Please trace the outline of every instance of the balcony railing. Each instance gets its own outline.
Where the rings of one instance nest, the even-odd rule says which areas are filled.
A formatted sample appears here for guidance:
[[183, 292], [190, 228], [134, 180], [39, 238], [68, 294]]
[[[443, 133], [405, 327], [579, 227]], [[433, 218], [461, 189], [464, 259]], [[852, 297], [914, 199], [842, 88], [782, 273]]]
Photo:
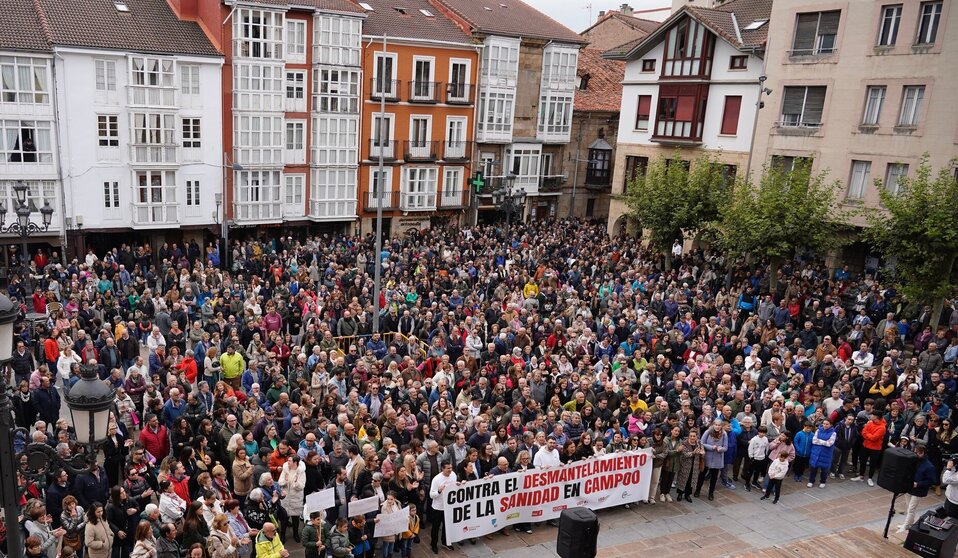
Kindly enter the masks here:
[[438, 82], [416, 81], [409, 81], [409, 94], [408, 101], [411, 103], [439, 103], [439, 91], [442, 84]]
[[471, 156], [472, 146], [472, 142], [464, 141], [445, 141], [444, 143], [443, 158], [448, 161], [468, 160]]
[[370, 83], [370, 98], [374, 100], [379, 100], [384, 97], [386, 101], [400, 101], [400, 96], [399, 91], [401, 84], [401, 80], [383, 80], [382, 82], [376, 78], [371, 78]]
[[468, 188], [455, 188], [448, 191], [444, 189], [441, 193], [440, 198], [440, 209], [461, 209], [466, 207], [469, 205], [470, 195], [470, 189]]
[[434, 211], [436, 208], [436, 191], [425, 193], [419, 193], [401, 192], [400, 197], [400, 210], [405, 211]]
[[396, 142], [391, 140], [385, 140], [369, 139], [369, 160], [377, 160], [382, 155], [383, 159], [392, 161], [396, 159], [395, 148]]
[[178, 216], [178, 204], [174, 203], [132, 203], [132, 209], [134, 224], [139, 225], [174, 225], [179, 223]]
[[129, 104], [135, 106], [144, 106], [171, 107], [175, 106], [175, 98], [176, 88], [170, 88], [146, 86], [128, 86], [128, 94]]
[[540, 188], [544, 191], [558, 191], [565, 179], [565, 175], [547, 175], [540, 178]]
[[164, 144], [160, 145], [154, 144], [131, 144], [131, 162], [134, 164], [178, 164], [177, 149], [177, 144]]
[[406, 140], [404, 152], [406, 161], [432, 161], [437, 159], [438, 141]]
[[465, 83], [450, 83], [445, 85], [446, 95], [446, 104], [463, 105], [469, 105], [473, 103], [474, 85]]
[[282, 203], [277, 202], [237, 202], [235, 205], [235, 213], [237, 221], [257, 221], [280, 220], [282, 217]]
[[364, 211], [375, 211], [381, 204], [382, 210], [396, 210], [399, 206], [399, 192], [387, 191], [381, 192], [367, 192], [364, 201]]

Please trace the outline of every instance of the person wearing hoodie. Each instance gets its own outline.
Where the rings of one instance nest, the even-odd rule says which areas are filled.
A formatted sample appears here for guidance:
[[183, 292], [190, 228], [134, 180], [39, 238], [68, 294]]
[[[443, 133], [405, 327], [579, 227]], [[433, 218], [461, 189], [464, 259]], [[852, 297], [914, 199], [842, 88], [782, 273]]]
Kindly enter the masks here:
[[909, 492], [906, 515], [904, 522], [899, 525], [896, 532], [900, 534], [908, 531], [915, 521], [916, 513], [922, 499], [928, 495], [930, 487], [937, 484], [939, 480], [934, 464], [927, 457], [927, 451], [925, 445], [919, 444], [913, 449], [918, 459], [913, 487]]
[[185, 358], [174, 367], [178, 370], [182, 370], [185, 374], [187, 381], [192, 389], [192, 393], [196, 393], [198, 390], [197, 380], [198, 376], [198, 367], [192, 350], [187, 350]]
[[800, 482], [808, 465], [812, 447], [813, 447], [812, 440], [814, 436], [813, 425], [807, 421], [802, 424], [802, 430], [796, 433], [793, 442], [795, 449], [795, 457], [793, 471], [795, 482]]
[[819, 473], [820, 479], [819, 488], [825, 488], [828, 476], [832, 463], [835, 443], [837, 438], [837, 434], [829, 419], [824, 419], [822, 423], [812, 438], [812, 447], [809, 459], [809, 481], [806, 486], [810, 488], [813, 486], [816, 473]]

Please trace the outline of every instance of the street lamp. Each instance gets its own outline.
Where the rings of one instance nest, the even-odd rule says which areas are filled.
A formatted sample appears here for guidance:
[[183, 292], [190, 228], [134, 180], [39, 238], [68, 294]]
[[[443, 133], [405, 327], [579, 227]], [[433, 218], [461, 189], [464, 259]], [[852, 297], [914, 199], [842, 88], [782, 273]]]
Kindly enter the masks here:
[[4, 295], [0, 294], [0, 449], [0, 500], [3, 506], [7, 537], [8, 557], [22, 557], [24, 547], [18, 523], [18, 515], [20, 511], [17, 476], [18, 472], [28, 479], [43, 477], [52, 466], [62, 468], [75, 475], [85, 472], [88, 456], [95, 456], [100, 444], [107, 438], [111, 411], [114, 407], [115, 389], [99, 379], [96, 365], [81, 365], [82, 380], [73, 387], [65, 398], [70, 412], [78, 442], [86, 447], [86, 451], [66, 459], [58, 455], [55, 450], [45, 443], [30, 443], [16, 456], [13, 452], [16, 427], [12, 400], [7, 382], [9, 377], [14, 343], [14, 326], [19, 313], [19, 306]]
[[47, 232], [51, 223], [54, 210], [47, 199], [40, 211], [42, 218], [42, 225], [29, 221], [32, 212], [27, 203], [28, 186], [20, 180], [13, 188], [17, 205], [15, 209], [16, 221], [6, 224], [7, 208], [0, 202], [0, 233], [18, 234], [21, 241], [21, 255], [23, 267], [22, 273], [26, 291], [30, 292], [29, 260], [27, 246], [27, 238], [33, 234]]
[[506, 213], [507, 225], [507, 229], [511, 228], [511, 216], [513, 212], [518, 211], [520, 219], [527, 194], [524, 189], [515, 190], [514, 185], [517, 175], [512, 173], [505, 178], [504, 185], [492, 193], [493, 203]]

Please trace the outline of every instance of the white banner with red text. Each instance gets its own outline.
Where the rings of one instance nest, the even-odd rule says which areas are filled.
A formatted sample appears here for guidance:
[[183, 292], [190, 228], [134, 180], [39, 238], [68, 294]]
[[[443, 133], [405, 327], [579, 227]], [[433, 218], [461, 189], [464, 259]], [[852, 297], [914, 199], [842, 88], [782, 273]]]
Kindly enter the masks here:
[[515, 524], [539, 522], [558, 518], [564, 509], [576, 507], [586, 507], [594, 510], [648, 499], [652, 468], [652, 450], [639, 450], [604, 455], [548, 469], [535, 469], [501, 475], [450, 487], [445, 491], [444, 514], [447, 541], [451, 543], [492, 533]]

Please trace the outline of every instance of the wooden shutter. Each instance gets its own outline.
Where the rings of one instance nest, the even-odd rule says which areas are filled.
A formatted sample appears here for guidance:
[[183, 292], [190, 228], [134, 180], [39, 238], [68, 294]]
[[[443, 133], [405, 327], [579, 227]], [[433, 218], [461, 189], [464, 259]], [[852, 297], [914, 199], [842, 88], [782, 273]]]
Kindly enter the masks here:
[[695, 97], [689, 96], [682, 96], [678, 98], [678, 103], [675, 118], [676, 121], [688, 122], [692, 121], [695, 103]]
[[826, 87], [820, 86], [815, 87], [808, 87], [808, 89], [805, 101], [804, 112], [802, 119], [802, 123], [808, 125], [817, 125], [822, 123], [823, 110], [826, 94]]
[[792, 49], [794, 55], [809, 54], [813, 52], [818, 24], [819, 12], [812, 13], [798, 14], [794, 39]]
[[730, 135], [736, 135], [739, 118], [742, 96], [725, 96], [725, 102], [724, 111], [721, 129], [721, 134]]

